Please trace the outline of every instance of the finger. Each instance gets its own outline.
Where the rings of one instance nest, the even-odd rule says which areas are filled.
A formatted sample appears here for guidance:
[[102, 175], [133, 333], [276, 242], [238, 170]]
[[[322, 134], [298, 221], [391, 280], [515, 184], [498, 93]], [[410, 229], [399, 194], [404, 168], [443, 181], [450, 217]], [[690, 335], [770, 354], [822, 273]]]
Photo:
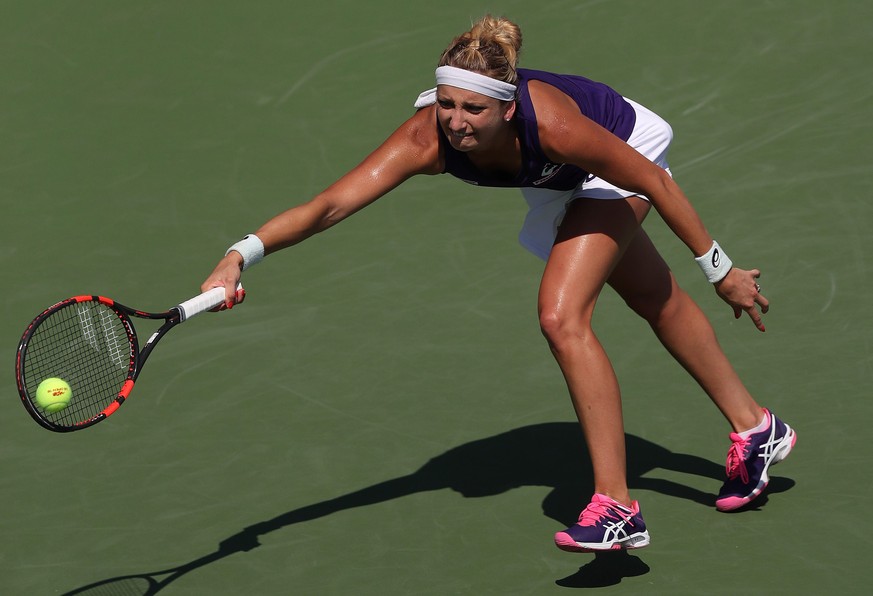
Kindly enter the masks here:
[[757, 309], [753, 306], [746, 310], [755, 325], [759, 330], [763, 332], [765, 331], [765, 327], [761, 318], [760, 314]]
[[219, 312], [232, 308], [235, 303], [239, 301], [237, 298], [237, 292], [233, 292], [228, 289], [230, 287], [235, 287], [235, 284], [223, 284], [219, 282], [216, 282], [212, 284], [204, 283], [202, 287], [206, 290], [222, 287], [225, 289], [225, 297], [223, 302], [210, 310], [210, 312]]
[[[226, 295], [225, 305], [227, 309], [232, 309], [235, 305], [243, 302], [245, 298], [246, 294], [241, 282], [237, 281], [225, 285]], [[232, 292], [230, 289], [231, 287], [235, 289]]]
[[756, 269], [751, 271], [754, 279], [756, 280], [754, 286], [754, 301], [760, 306], [762, 314], [766, 314], [769, 310], [769, 301], [761, 294], [762, 286], [757, 281], [761, 275], [759, 270]]
[[[225, 310], [228, 308], [227, 304], [226, 295], [225, 297], [225, 301], [215, 306], [214, 308], [210, 309], [210, 312], [220, 312]], [[222, 287], [217, 285], [213, 287]]]
[[755, 297], [755, 302], [760, 306], [762, 314], [766, 314], [769, 310], [769, 302], [761, 293], [757, 293]]
[[209, 310], [209, 312], [220, 312], [225, 310], [228, 308], [226, 304], [227, 303], [222, 302], [222, 303], [216, 306]]

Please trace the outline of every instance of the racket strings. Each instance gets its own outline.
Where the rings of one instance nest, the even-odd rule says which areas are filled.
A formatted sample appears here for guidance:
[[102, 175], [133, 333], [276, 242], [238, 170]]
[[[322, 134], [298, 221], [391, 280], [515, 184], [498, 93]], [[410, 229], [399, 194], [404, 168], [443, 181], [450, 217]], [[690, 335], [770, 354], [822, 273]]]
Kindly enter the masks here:
[[71, 386], [71, 401], [67, 407], [57, 412], [42, 411], [43, 416], [57, 425], [72, 426], [95, 417], [114, 401], [128, 377], [135, 352], [135, 347], [127, 327], [119, 314], [104, 304], [94, 301], [85, 301], [68, 305], [52, 313], [37, 326], [28, 342], [23, 363], [26, 392], [35, 409], [40, 407], [33, 397], [40, 382], [48, 378], [61, 378]]

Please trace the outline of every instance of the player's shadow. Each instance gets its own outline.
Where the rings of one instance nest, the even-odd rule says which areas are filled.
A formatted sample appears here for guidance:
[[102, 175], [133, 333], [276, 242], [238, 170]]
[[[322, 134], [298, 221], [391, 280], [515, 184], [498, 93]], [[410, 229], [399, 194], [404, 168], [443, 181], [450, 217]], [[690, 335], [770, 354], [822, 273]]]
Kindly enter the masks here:
[[[381, 503], [413, 494], [450, 488], [467, 498], [494, 496], [521, 486], [542, 486], [552, 488], [542, 503], [543, 513], [562, 527], [574, 523], [580, 509], [593, 492], [591, 467], [582, 435], [577, 424], [556, 422], [526, 426], [456, 447], [430, 460], [414, 473], [381, 482], [337, 497], [291, 510], [248, 527], [222, 541], [216, 551], [184, 564], [162, 571], [106, 579], [75, 590], [66, 594], [115, 594], [123, 587], [127, 593], [154, 594], [182, 575], [233, 554], [249, 551], [259, 546], [259, 537], [284, 528], [314, 520], [342, 511]], [[628, 458], [628, 481], [631, 489], [644, 489], [712, 507], [716, 495], [675, 481], [647, 476], [650, 472], [661, 469], [710, 478], [716, 488], [724, 474], [723, 466], [697, 456], [673, 452], [659, 445], [633, 435], [626, 435]], [[559, 585], [570, 587], [595, 587], [617, 584], [625, 577], [646, 574], [650, 568], [636, 556], [620, 552], [603, 554], [591, 559], [573, 575], [557, 581]], [[793, 484], [774, 479], [769, 492], [781, 492]]]

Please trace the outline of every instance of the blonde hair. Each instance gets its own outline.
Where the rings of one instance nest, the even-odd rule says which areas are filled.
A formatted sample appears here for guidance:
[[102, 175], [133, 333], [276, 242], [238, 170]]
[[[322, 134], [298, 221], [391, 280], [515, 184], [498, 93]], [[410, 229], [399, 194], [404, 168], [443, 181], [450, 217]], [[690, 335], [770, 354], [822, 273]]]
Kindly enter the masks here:
[[517, 84], [518, 76], [516, 70], [522, 43], [522, 34], [518, 25], [503, 17], [485, 16], [474, 24], [470, 30], [455, 38], [441, 56], [438, 66], [451, 66], [479, 73], [507, 83]]

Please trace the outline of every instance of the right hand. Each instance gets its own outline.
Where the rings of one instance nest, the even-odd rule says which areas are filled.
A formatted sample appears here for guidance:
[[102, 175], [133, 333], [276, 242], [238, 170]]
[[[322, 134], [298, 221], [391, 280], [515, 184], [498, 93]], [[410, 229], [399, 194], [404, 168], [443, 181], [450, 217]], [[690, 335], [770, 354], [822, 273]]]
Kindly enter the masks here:
[[225, 287], [225, 302], [214, 310], [219, 311], [232, 308], [236, 304], [243, 302], [246, 292], [241, 288], [237, 290], [241, 275], [242, 256], [237, 251], [230, 251], [218, 264], [210, 275], [201, 285], [201, 291], [205, 292], [213, 288], [220, 287]]

